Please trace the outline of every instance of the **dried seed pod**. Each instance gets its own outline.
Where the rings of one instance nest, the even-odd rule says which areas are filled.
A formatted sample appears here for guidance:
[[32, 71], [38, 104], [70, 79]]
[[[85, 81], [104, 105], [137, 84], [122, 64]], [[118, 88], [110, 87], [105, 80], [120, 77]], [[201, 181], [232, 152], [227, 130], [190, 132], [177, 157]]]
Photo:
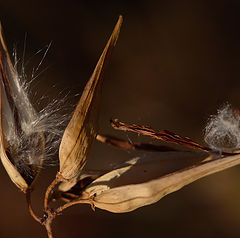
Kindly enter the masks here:
[[134, 158], [120, 165], [115, 169], [107, 173], [93, 181], [85, 190], [84, 192], [90, 196], [98, 196], [103, 192], [110, 189], [117, 187], [124, 186], [132, 184], [139, 184], [144, 183], [157, 178], [176, 171], [193, 165], [203, 160], [208, 156], [207, 153], [199, 152], [166, 152], [148, 158], [144, 157], [140, 157]]
[[102, 84], [105, 67], [108, 62], [110, 56], [115, 45], [117, 41], [121, 26], [122, 22], [122, 16], [120, 16], [117, 23], [107, 44], [93, 72], [93, 73], [86, 86], [70, 121], [64, 133], [61, 143], [59, 151], [60, 169], [60, 173], [63, 178], [67, 180], [73, 180], [79, 175], [83, 168], [86, 162], [87, 156], [91, 146], [97, 134], [98, 130], [98, 120], [99, 108]]
[[36, 123], [38, 116], [29, 100], [24, 87], [20, 82], [20, 77], [13, 66], [8, 53], [6, 45], [3, 38], [2, 29], [0, 24], [0, 70], [1, 84], [0, 91], [1, 89], [0, 106], [1, 110], [0, 119], [0, 152], [1, 160], [12, 181], [24, 192], [32, 185], [41, 167], [44, 155], [44, 138], [43, 134], [36, 131]]
[[[203, 157], [203, 161], [192, 166], [181, 169], [171, 173], [168, 173], [162, 176], [160, 171], [158, 177], [156, 172], [162, 169], [161, 164], [156, 161], [153, 163], [140, 163], [137, 159], [134, 164], [129, 166], [114, 170], [100, 177], [94, 181], [82, 192], [82, 196], [77, 199], [85, 201], [89, 200], [89, 203], [99, 208], [116, 213], [130, 212], [140, 207], [148, 205], [156, 202], [166, 195], [176, 191], [189, 184], [199, 179], [209, 175], [240, 164], [240, 155], [238, 154], [212, 160], [206, 153]], [[181, 160], [181, 156], [182, 152], [177, 152], [176, 155], [177, 159]], [[197, 153], [192, 153], [193, 158], [198, 156]], [[147, 178], [145, 174], [149, 175]]]

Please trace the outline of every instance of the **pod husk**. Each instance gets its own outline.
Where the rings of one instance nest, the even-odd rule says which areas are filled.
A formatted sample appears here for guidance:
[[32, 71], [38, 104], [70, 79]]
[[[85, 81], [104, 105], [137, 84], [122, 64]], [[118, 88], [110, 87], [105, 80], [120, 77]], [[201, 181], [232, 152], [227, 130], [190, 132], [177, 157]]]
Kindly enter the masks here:
[[60, 169], [60, 173], [63, 178], [69, 181], [61, 185], [64, 190], [67, 190], [68, 187], [72, 185], [78, 176], [81, 172], [86, 163], [88, 154], [92, 144], [98, 132], [98, 122], [100, 103], [101, 92], [103, 79], [103, 75], [113, 49], [116, 44], [119, 35], [122, 22], [122, 16], [120, 16], [117, 23], [107, 44], [91, 76], [75, 109], [71, 119], [64, 133], [59, 150]]
[[[10, 178], [16, 186], [24, 192], [26, 192], [32, 185], [40, 171], [41, 166], [43, 161], [43, 155], [39, 157], [38, 164], [35, 166], [22, 165], [28, 167], [28, 174], [23, 169], [20, 173], [18, 169], [14, 164], [14, 158], [8, 157], [11, 156], [8, 150], [9, 143], [7, 141], [5, 137], [5, 133], [9, 130], [11, 130], [11, 125], [15, 125], [19, 126], [19, 121], [17, 120], [19, 116], [26, 119], [26, 121], [30, 120], [30, 116], [37, 117], [37, 115], [28, 98], [26, 93], [19, 83], [18, 74], [13, 66], [4, 40], [1, 23], [0, 24], [0, 76], [1, 78], [0, 97], [0, 152], [1, 160]], [[43, 134], [39, 133], [39, 135], [41, 142], [40, 147], [43, 152], [44, 149], [44, 138]], [[3, 117], [7, 118], [6, 119], [4, 124]], [[11, 121], [11, 123], [6, 123], [6, 121]]]
[[[123, 213], [132, 211], [140, 207], [155, 203], [165, 196], [176, 191], [189, 184], [199, 179], [215, 173], [232, 167], [240, 164], [240, 154], [233, 155], [222, 158], [214, 159], [206, 154], [205, 155], [202, 162], [193, 165], [158, 177], [150, 177], [143, 181], [144, 174], [154, 175], [153, 171], [162, 170], [160, 163], [155, 162], [149, 167], [149, 163], [144, 163], [139, 165], [136, 163], [127, 167], [118, 169], [110, 172], [100, 177], [94, 181], [82, 192], [82, 197], [79, 199], [90, 199], [95, 207], [115, 213]], [[182, 155], [178, 153], [177, 158], [181, 161]], [[199, 157], [196, 153], [195, 158]], [[194, 153], [193, 155], [192, 154], [194, 160]]]

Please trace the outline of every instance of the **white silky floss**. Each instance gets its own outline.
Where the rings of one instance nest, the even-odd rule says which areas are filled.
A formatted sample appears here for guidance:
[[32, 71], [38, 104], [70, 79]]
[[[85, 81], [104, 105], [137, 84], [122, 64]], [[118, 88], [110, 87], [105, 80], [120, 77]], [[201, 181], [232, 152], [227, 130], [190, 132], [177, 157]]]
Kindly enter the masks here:
[[216, 150], [220, 152], [232, 152], [238, 150], [240, 147], [240, 114], [235, 110], [228, 104], [227, 104], [217, 111], [217, 115], [211, 116], [205, 128], [205, 136], [204, 138], [206, 143], [214, 150]]

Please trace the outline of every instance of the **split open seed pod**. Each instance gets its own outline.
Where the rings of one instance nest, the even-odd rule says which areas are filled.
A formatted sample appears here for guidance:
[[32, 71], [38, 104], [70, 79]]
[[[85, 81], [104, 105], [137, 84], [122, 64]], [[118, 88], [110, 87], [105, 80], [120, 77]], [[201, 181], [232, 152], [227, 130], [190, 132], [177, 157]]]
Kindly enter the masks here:
[[31, 187], [39, 172], [42, 164], [44, 153], [44, 137], [42, 133], [39, 133], [34, 130], [38, 115], [30, 102], [24, 87], [20, 81], [20, 77], [17, 72], [12, 63], [3, 37], [1, 23], [0, 26], [0, 76], [1, 82], [0, 93], [1, 91], [0, 102], [0, 152], [1, 160], [10, 178], [18, 188], [25, 192]]
[[63, 178], [69, 181], [61, 184], [61, 189], [65, 190], [72, 185], [82, 170], [86, 163], [88, 153], [95, 138], [98, 132], [98, 116], [99, 112], [101, 91], [103, 79], [103, 74], [106, 66], [109, 60], [109, 58], [116, 43], [120, 32], [120, 28], [122, 23], [122, 16], [120, 16], [116, 25], [109, 40], [106, 45], [102, 54], [92, 74], [75, 109], [71, 119], [64, 133], [61, 143], [59, 151], [60, 169], [60, 173]]
[[[226, 156], [223, 158], [219, 156], [215, 159], [206, 153], [167, 152], [155, 159], [137, 158], [127, 162], [123, 166], [101, 176], [92, 182], [84, 189], [82, 187], [78, 192], [76, 187], [62, 195], [65, 201], [70, 201], [74, 203], [88, 203], [94, 206], [111, 212], [118, 213], [130, 212], [140, 207], [155, 203], [165, 196], [176, 191], [189, 184], [201, 178], [240, 164], [240, 154]], [[176, 161], [177, 163], [179, 168], [175, 171]], [[183, 163], [177, 161], [183, 161]]]

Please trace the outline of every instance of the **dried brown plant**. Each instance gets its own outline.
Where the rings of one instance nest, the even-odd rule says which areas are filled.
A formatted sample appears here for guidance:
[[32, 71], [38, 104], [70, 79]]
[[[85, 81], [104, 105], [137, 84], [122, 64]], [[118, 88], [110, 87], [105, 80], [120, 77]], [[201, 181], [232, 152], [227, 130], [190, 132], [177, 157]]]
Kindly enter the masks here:
[[[157, 202], [166, 195], [180, 189], [184, 186], [206, 176], [239, 164], [240, 158], [236, 146], [230, 151], [220, 151], [216, 152], [212, 151], [210, 135], [207, 136], [211, 148], [201, 145], [186, 137], [180, 136], [166, 130], [158, 131], [146, 126], [123, 123], [116, 119], [112, 120], [111, 124], [114, 129], [133, 132], [171, 143], [173, 143], [197, 150], [202, 150], [192, 152], [182, 151], [166, 146], [137, 143], [132, 143], [116, 138], [98, 134], [98, 120], [101, 91], [105, 70], [119, 35], [122, 22], [122, 16], [120, 16], [114, 29], [71, 117], [62, 137], [59, 149], [59, 171], [53, 181], [48, 187], [45, 193], [42, 216], [35, 215], [31, 205], [31, 194], [34, 188], [34, 184], [40, 173], [46, 151], [46, 122], [38, 119], [38, 114], [33, 107], [24, 88], [19, 81], [19, 76], [10, 59], [1, 29], [0, 40], [0, 65], [1, 87], [0, 107], [1, 111], [0, 120], [0, 154], [1, 160], [10, 178], [17, 187], [25, 193], [30, 214], [36, 221], [45, 226], [49, 237], [53, 237], [51, 226], [53, 219], [67, 208], [77, 204], [89, 204], [94, 211], [95, 207], [116, 213], [129, 212], [143, 206]], [[165, 152], [158, 155], [161, 159], [134, 158], [120, 165], [111, 171], [90, 173], [83, 170], [88, 158], [88, 154], [95, 139], [107, 144], [126, 150], [131, 150], [135, 149]], [[232, 127], [239, 133], [239, 115], [232, 113], [231, 120], [228, 118], [221, 121], [221, 129], [224, 124], [224, 136], [231, 137]], [[219, 118], [215, 116], [214, 121], [209, 123], [207, 132], [211, 132], [211, 137], [216, 131], [219, 139], [221, 139], [215, 125]], [[52, 204], [53, 200], [63, 202], [55, 208]], [[166, 172], [166, 162], [172, 169]], [[174, 165], [178, 160], [178, 166]]]

